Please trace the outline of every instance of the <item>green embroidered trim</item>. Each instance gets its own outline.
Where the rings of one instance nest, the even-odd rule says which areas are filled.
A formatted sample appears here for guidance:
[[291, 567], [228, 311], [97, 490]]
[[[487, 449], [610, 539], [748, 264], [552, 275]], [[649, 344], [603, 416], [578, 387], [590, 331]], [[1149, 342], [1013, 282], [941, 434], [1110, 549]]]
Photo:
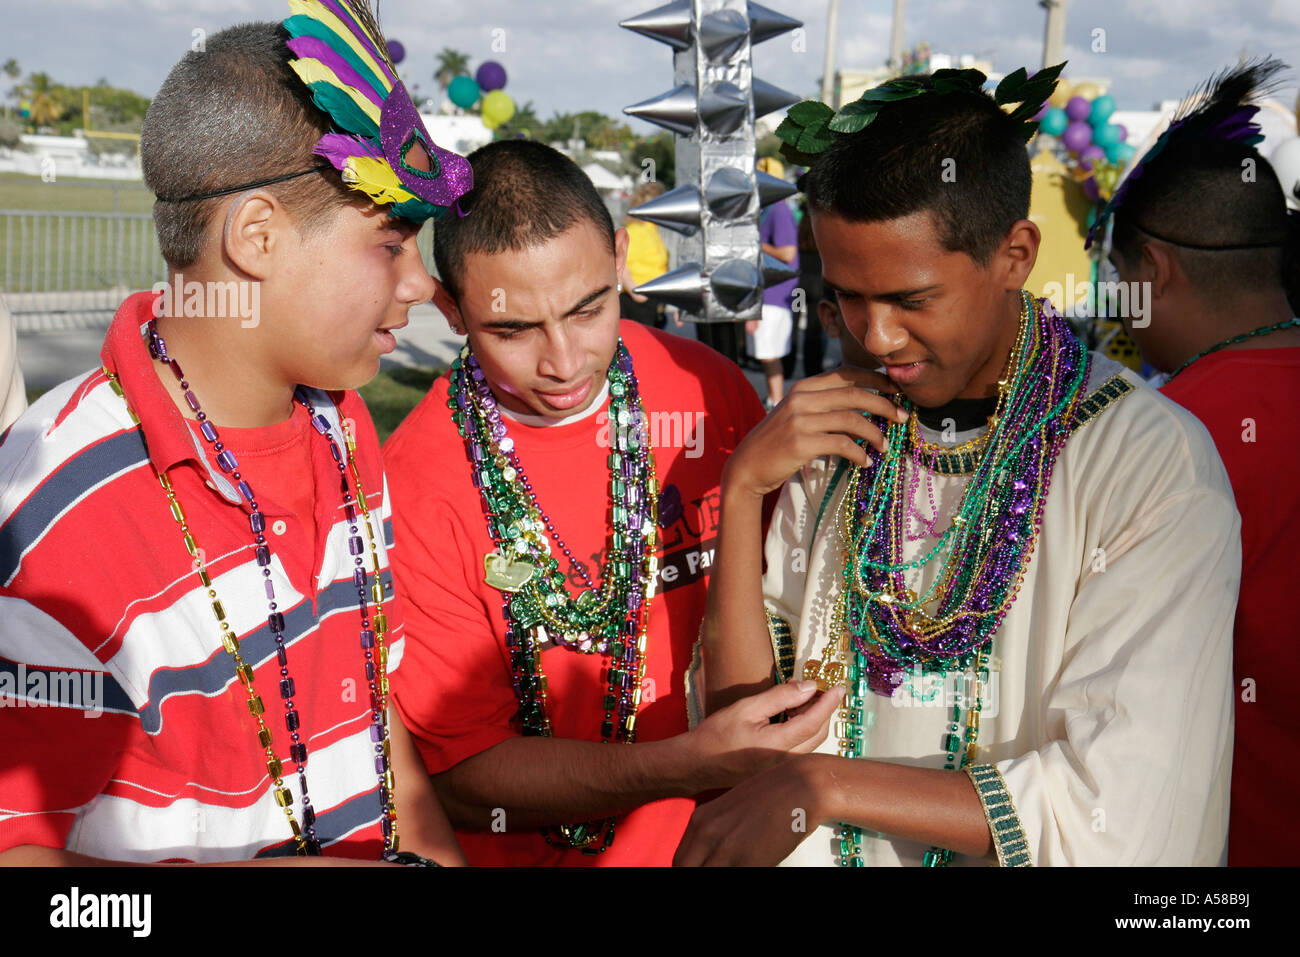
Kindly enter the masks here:
[[982, 805], [1000, 865], [1006, 867], [1033, 866], [1027, 840], [1012, 798], [999, 771], [992, 765], [976, 765], [964, 769], [973, 782]]
[[[1072, 428], [1072, 432], [1098, 416], [1122, 397], [1134, 391], [1135, 387], [1118, 373], [1109, 378], [1086, 398], [1082, 400]], [[925, 453], [926, 464], [930, 471], [944, 475], [971, 475], [977, 470], [981, 453], [932, 450]]]
[[785, 683], [791, 680], [794, 672], [795, 656], [792, 630], [788, 622], [766, 610], [769, 635], [772, 645], [775, 663], [774, 677], [777, 684]]

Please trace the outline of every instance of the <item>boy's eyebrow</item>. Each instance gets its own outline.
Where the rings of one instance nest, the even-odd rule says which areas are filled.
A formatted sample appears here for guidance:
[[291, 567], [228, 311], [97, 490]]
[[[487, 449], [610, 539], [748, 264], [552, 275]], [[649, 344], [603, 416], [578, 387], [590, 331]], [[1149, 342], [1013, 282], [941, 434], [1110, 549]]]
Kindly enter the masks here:
[[[544, 324], [539, 320], [509, 319], [504, 318], [483, 323], [482, 328], [489, 331], [521, 331], [533, 328]], [[564, 314], [565, 319], [581, 311], [593, 302], [611, 291], [611, 286], [607, 285], [586, 296]]]
[[[922, 287], [908, 288], [874, 294], [873, 298], [878, 300], [885, 299], [903, 299], [910, 298], [941, 289], [943, 284], [933, 284]], [[855, 294], [853, 290], [847, 290], [837, 285], [830, 280], [823, 277], [823, 283], [826, 289], [833, 293], [847, 292]]]
[[573, 315], [581, 311], [596, 300], [610, 292], [612, 286], [607, 285], [589, 294], [572, 307], [565, 313], [565, 317]]

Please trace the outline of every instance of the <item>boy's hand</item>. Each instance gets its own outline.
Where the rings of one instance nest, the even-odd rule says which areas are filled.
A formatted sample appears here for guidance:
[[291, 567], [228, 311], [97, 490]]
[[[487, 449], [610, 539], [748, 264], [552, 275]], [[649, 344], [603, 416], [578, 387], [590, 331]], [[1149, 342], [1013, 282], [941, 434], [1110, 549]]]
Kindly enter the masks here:
[[[700, 770], [699, 791], [731, 787], [795, 753], [810, 753], [826, 738], [831, 717], [841, 700], [844, 688], [836, 688], [817, 697], [817, 682], [800, 681], [778, 685], [734, 703], [714, 713], [684, 736], [683, 742], [693, 753], [693, 765]], [[771, 723], [770, 717], [805, 707], [801, 712], [783, 723]]]
[[750, 431], [730, 458], [724, 470], [723, 486], [728, 491], [745, 491], [759, 497], [780, 487], [797, 469], [823, 455], [839, 455], [860, 466], [868, 463], [868, 452], [855, 443], [860, 438], [876, 449], [884, 451], [884, 434], [861, 413], [875, 414], [891, 421], [904, 422], [908, 415], [886, 396], [899, 390], [887, 377], [872, 371], [844, 368], [799, 381], [789, 391], [784, 400]]
[[693, 814], [674, 857], [674, 866], [773, 866], [789, 855], [822, 821], [819, 772], [825, 768], [822, 754], [785, 761], [750, 778], [716, 799], [700, 805]]

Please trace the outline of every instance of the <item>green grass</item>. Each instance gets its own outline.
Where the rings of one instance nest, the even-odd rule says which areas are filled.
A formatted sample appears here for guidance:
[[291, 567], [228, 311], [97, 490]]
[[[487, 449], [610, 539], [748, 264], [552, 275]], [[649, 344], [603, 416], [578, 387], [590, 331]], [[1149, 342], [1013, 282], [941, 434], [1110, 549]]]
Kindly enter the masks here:
[[433, 382], [444, 371], [418, 368], [395, 368], [383, 371], [373, 380], [359, 390], [371, 414], [381, 443], [385, 442], [405, 417], [425, 396]]
[[114, 197], [116, 193], [117, 211], [128, 213], [148, 213], [152, 210], [153, 196], [140, 182], [107, 180], [69, 179], [60, 178], [55, 183], [45, 183], [39, 177], [20, 174], [6, 173], [0, 175], [0, 209], [95, 212], [114, 212]]
[[[376, 427], [380, 442], [385, 442], [409, 412], [422, 400], [434, 381], [445, 370], [432, 370], [420, 368], [395, 368], [380, 372], [375, 379], [359, 390], [366, 403]], [[32, 404], [43, 394], [44, 390], [27, 389], [28, 405]]]

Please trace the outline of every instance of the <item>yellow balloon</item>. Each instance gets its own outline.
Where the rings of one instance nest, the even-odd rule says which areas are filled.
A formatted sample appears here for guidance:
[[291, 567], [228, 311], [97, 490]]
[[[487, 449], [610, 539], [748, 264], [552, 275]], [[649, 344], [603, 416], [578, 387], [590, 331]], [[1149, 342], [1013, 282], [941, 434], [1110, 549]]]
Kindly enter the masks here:
[[1083, 82], [1074, 87], [1071, 95], [1084, 98], [1086, 100], [1090, 101], [1102, 93], [1098, 84], [1091, 82]]
[[511, 97], [502, 90], [494, 90], [483, 96], [481, 111], [485, 123], [490, 122], [494, 125], [501, 125], [507, 123], [513, 116], [515, 112], [515, 105]]
[[1072, 91], [1072, 85], [1068, 80], [1060, 79], [1048, 101], [1051, 106], [1060, 108], [1064, 108], [1073, 94]]

